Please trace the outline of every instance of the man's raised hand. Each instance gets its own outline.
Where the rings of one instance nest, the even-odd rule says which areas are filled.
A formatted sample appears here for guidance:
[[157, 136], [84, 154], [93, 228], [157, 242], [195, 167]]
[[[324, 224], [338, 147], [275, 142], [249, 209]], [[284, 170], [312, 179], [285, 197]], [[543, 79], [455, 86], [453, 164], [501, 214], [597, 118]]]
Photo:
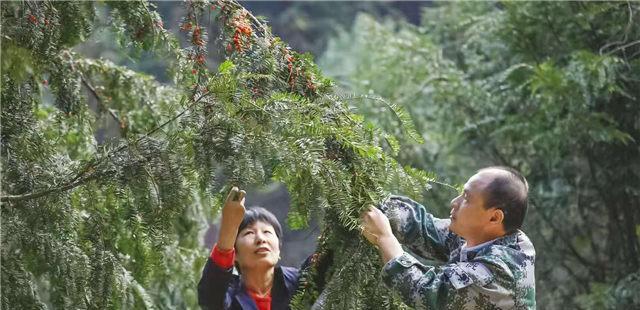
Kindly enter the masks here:
[[388, 218], [379, 210], [373, 206], [369, 206], [371, 207], [362, 213], [362, 225], [361, 232], [368, 241], [377, 247], [382, 257], [384, 263], [385, 263], [394, 258], [402, 255], [403, 251], [402, 247], [396, 238], [393, 234]]

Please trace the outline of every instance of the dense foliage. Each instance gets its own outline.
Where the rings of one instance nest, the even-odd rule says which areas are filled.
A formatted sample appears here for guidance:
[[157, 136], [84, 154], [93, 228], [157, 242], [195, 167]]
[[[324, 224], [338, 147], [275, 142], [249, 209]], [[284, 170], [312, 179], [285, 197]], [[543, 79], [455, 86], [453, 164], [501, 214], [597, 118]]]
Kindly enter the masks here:
[[[377, 21], [365, 15], [359, 16], [352, 29], [334, 38], [320, 63], [347, 89], [384, 97], [404, 107], [416, 121], [417, 130], [428, 140], [422, 146], [407, 141], [401, 144], [400, 162], [431, 169], [455, 182], [462, 182], [478, 168], [492, 164], [513, 166], [524, 172], [531, 185], [531, 204], [524, 230], [532, 238], [537, 250], [536, 276], [538, 305], [543, 309], [630, 309], [639, 307], [640, 269], [640, 80], [640, 6], [634, 2], [464, 2], [439, 4], [423, 11], [422, 23], [417, 26], [395, 20]], [[397, 125], [393, 119], [379, 113], [379, 108], [366, 101], [358, 107], [361, 112], [392, 131]], [[435, 191], [428, 198], [435, 212], [444, 215], [449, 203]]]
[[[364, 14], [331, 42], [320, 64], [349, 92], [366, 95], [346, 95], [323, 76], [310, 55], [295, 53], [264, 24], [233, 1], [185, 2], [179, 36], [169, 32], [154, 6], [144, 1], [95, 3], [89, 2], [23, 1], [0, 3], [2, 16], [1, 119], [2, 181], [1, 208], [1, 305], [5, 308], [196, 308], [195, 286], [207, 252], [200, 246], [199, 235], [206, 219], [214, 216], [229, 185], [262, 185], [275, 181], [285, 183], [294, 199], [287, 224], [302, 229], [313, 215], [321, 219], [322, 233], [312, 267], [304, 277], [305, 289], [293, 299], [295, 309], [308, 308], [322, 292], [326, 309], [404, 308], [379, 282], [380, 263], [376, 251], [362, 240], [355, 229], [360, 209], [393, 191], [425, 202], [436, 213], [444, 216], [453, 192], [445, 186], [421, 196], [435, 176], [412, 168], [435, 171], [451, 183], [461, 183], [476, 169], [491, 164], [511, 165], [523, 171], [531, 184], [532, 205], [524, 229], [537, 247], [537, 298], [540, 308], [630, 309], [639, 307], [640, 271], [640, 104], [640, 7], [634, 2], [439, 3], [424, 10], [420, 26], [394, 18], [379, 22]], [[130, 57], [126, 65], [82, 54], [85, 47], [100, 46]], [[150, 58], [168, 69], [161, 77], [146, 74], [143, 67]], [[222, 56], [223, 61], [213, 64], [210, 59]], [[407, 114], [416, 120], [415, 129]]]
[[[220, 207], [221, 196], [231, 184], [243, 187], [277, 181], [287, 185], [293, 198], [288, 224], [302, 229], [313, 215], [324, 219], [317, 262], [331, 255], [333, 262], [319, 274], [315, 264], [305, 276], [307, 289], [295, 298], [294, 308], [310, 307], [320, 292], [317, 283], [326, 283], [326, 308], [349, 309], [404, 307], [378, 282], [379, 256], [357, 232], [359, 212], [391, 191], [400, 191], [419, 199], [434, 177], [430, 174], [398, 165], [394, 158], [398, 151], [397, 136], [384, 132], [353, 112], [347, 103], [360, 97], [339, 94], [317, 68], [310, 55], [296, 53], [270, 31], [266, 25], [234, 1], [219, 1], [186, 2], [180, 28], [186, 45], [166, 29], [154, 6], [145, 1], [82, 2], [32, 1], [2, 2], [2, 196], [1, 217], [2, 307], [26, 309], [196, 308], [195, 286], [207, 255], [198, 242], [202, 222]], [[86, 57], [75, 50], [80, 44], [109, 44], [109, 42], [87, 42], [89, 38], [113, 38], [132, 59], [155, 57], [167, 63], [169, 83], [160, 83], [155, 77], [106, 60]], [[403, 136], [421, 140], [402, 108], [379, 99], [386, 112], [400, 122]], [[215, 67], [206, 60], [212, 45], [227, 59]], [[111, 140], [104, 132], [115, 124], [118, 131]], [[214, 45], [207, 34], [220, 33]], [[94, 34], [105, 31], [112, 35], [100, 37]]]

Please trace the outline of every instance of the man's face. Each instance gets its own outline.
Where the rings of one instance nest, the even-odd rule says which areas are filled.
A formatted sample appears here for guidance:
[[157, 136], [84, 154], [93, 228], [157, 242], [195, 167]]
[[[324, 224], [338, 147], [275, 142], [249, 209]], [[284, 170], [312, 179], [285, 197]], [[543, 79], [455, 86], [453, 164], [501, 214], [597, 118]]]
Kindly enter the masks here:
[[494, 178], [493, 174], [489, 171], [481, 171], [470, 178], [465, 184], [463, 193], [451, 201], [451, 209], [450, 213], [451, 223], [449, 229], [456, 234], [466, 239], [477, 237], [482, 234], [484, 229], [490, 221], [493, 214], [492, 210], [485, 210], [485, 189]]

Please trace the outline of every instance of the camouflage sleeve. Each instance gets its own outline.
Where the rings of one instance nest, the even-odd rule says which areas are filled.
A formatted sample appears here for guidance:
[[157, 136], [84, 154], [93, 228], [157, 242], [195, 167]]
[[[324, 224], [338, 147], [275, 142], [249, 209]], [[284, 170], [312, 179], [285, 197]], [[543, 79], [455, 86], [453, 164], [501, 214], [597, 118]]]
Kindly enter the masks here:
[[501, 297], [496, 295], [506, 292], [506, 298], [510, 295], [493, 282], [493, 275], [489, 268], [480, 262], [465, 262], [449, 264], [441, 267], [435, 267], [423, 265], [408, 253], [402, 255], [386, 263], [383, 270], [383, 280], [385, 284], [400, 295], [406, 304], [416, 309], [464, 309], [468, 308], [479, 309], [493, 309], [490, 305], [495, 305], [496, 301], [500, 302]]
[[389, 219], [394, 234], [402, 244], [412, 252], [422, 257], [433, 258], [446, 261], [452, 250], [458, 247], [461, 241], [459, 237], [449, 231], [450, 220], [437, 218], [427, 212], [425, 207], [414, 201], [408, 198], [399, 196], [391, 196], [380, 204], [379, 208]]

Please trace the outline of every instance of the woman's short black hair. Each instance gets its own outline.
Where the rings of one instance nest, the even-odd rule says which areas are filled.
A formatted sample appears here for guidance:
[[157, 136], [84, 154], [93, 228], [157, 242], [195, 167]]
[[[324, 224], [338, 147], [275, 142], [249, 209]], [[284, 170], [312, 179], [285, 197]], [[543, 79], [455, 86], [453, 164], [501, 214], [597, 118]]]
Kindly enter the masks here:
[[275, 215], [266, 209], [261, 207], [249, 207], [245, 212], [244, 217], [238, 229], [238, 233], [244, 229], [248, 226], [253, 224], [259, 221], [269, 224], [274, 228], [275, 233], [279, 240], [280, 247], [282, 247], [282, 229], [280, 224]]

